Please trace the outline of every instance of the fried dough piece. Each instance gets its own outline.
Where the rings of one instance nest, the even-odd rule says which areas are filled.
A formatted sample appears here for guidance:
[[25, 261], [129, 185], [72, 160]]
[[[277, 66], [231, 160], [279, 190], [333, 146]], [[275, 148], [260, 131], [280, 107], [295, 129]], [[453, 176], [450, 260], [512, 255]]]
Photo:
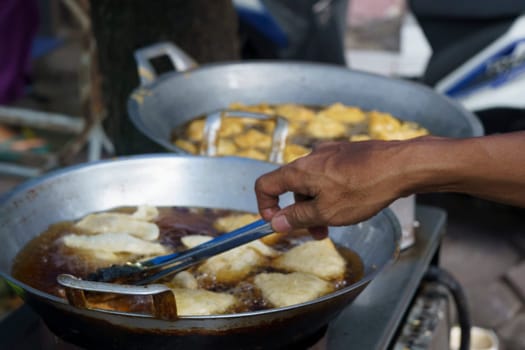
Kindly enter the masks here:
[[177, 273], [169, 283], [166, 283], [172, 288], [198, 289], [198, 282], [196, 278], [188, 271], [182, 271], [178, 273]]
[[323, 116], [319, 116], [307, 124], [306, 130], [308, 134], [316, 138], [323, 139], [338, 138], [343, 136], [346, 132], [346, 128], [344, 124], [335, 120]]
[[233, 295], [222, 293], [213, 292], [201, 289], [172, 288], [175, 295], [177, 314], [182, 316], [197, 315], [212, 315], [223, 314], [236, 305], [237, 301]]
[[198, 149], [196, 145], [191, 142], [187, 140], [179, 139], [177, 139], [174, 143], [175, 145], [191, 154], [196, 154], [198, 153]]
[[401, 126], [401, 122], [390, 114], [376, 111], [372, 111], [368, 113], [369, 117], [369, 126], [368, 131], [371, 137], [375, 139], [386, 140], [388, 139], [388, 135], [399, 130]]
[[237, 153], [236, 155], [240, 157], [243, 157], [252, 159], [261, 160], [263, 161], [268, 159], [268, 156], [262, 152], [253, 148], [248, 148], [250, 149], [243, 150]]
[[218, 219], [214, 222], [214, 228], [221, 232], [229, 232], [236, 229], [251, 223], [262, 218], [257, 214], [251, 214], [247, 213], [245, 214], [235, 214], [222, 217]]
[[246, 105], [238, 102], [234, 102], [229, 105], [229, 109], [243, 111], [251, 112], [268, 114], [272, 115], [276, 113], [275, 112], [273, 108], [269, 105], [266, 103], [262, 103], [255, 105]]
[[239, 149], [235, 146], [234, 142], [228, 139], [219, 139], [217, 145], [217, 154], [220, 155], [225, 156], [232, 155], [236, 155]]
[[245, 126], [244, 125], [243, 121], [241, 118], [231, 117], [224, 117], [221, 119], [221, 123], [219, 131], [219, 137], [228, 137], [233, 136], [239, 134], [244, 131]]
[[151, 242], [135, 237], [127, 233], [115, 233], [108, 232], [94, 235], [81, 235], [71, 234], [63, 237], [63, 241], [66, 246], [71, 248], [97, 252], [120, 253], [125, 253], [143, 255], [158, 255], [165, 254], [168, 252], [166, 248], [159, 243]]
[[275, 110], [276, 114], [284, 117], [290, 121], [294, 121], [309, 122], [315, 118], [315, 113], [311, 110], [305, 107], [294, 104], [283, 104], [277, 106]]
[[263, 297], [271, 303], [275, 307], [283, 307], [298, 304], [312, 300], [329, 293], [333, 291], [333, 286], [328, 282], [314, 275], [300, 272], [295, 272], [290, 274], [274, 273], [262, 273], [257, 275], [254, 279], [255, 285], [261, 290]]
[[299, 158], [304, 156], [310, 152], [311, 151], [307, 148], [296, 144], [287, 144], [284, 151], [284, 159], [285, 163], [289, 163]]
[[360, 134], [356, 134], [358, 135], [353, 135], [350, 137], [350, 141], [356, 142], [361, 141], [366, 141], [371, 140], [371, 137], [368, 135]]
[[361, 109], [354, 107], [346, 106], [340, 103], [335, 103], [324, 109], [317, 116], [323, 116], [339, 122], [347, 123], [352, 124], [357, 124], [362, 122], [366, 119], [366, 115]]
[[338, 280], [344, 277], [346, 266], [346, 262], [336, 249], [330, 238], [326, 238], [318, 241], [309, 241], [302, 244], [291, 249], [271, 262], [273, 267], [287, 271], [303, 272], [312, 274], [327, 280]]
[[[279, 253], [258, 240], [257, 240], [212, 257], [207, 260], [198, 267], [197, 271], [204, 274], [220, 283], [233, 283], [241, 280], [252, 272], [257, 267], [268, 265], [268, 257], [274, 257], [279, 255]], [[201, 235], [191, 235], [181, 238], [182, 243], [188, 248], [192, 248], [200, 244], [212, 239], [212, 237]]]
[[243, 246], [235, 248], [224, 253], [211, 257], [198, 267], [198, 271], [214, 279], [219, 283], [234, 283], [239, 281], [246, 277], [257, 267], [268, 265], [268, 260], [256, 250], [251, 248], [244, 244]]
[[272, 142], [272, 137], [262, 132], [258, 131], [254, 129], [249, 129], [248, 131], [235, 137], [234, 141], [237, 146], [241, 148], [251, 148], [255, 147], [261, 149], [266, 150], [270, 149]]
[[[260, 254], [267, 257], [275, 257], [280, 254], [274, 249], [265, 244], [262, 240], [255, 240], [237, 248], [245, 247], [249, 247], [247, 248], [253, 249]], [[192, 248], [208, 241], [212, 239], [212, 237], [203, 235], [189, 235], [181, 238], [181, 242], [188, 248]]]
[[159, 229], [157, 225], [143, 220], [140, 220], [128, 214], [118, 213], [98, 213], [88, 215], [75, 224], [75, 227], [85, 230], [90, 233], [94, 234], [101, 233], [113, 233], [117, 232], [122, 233], [126, 233], [147, 240], [156, 240], [159, 236]]
[[188, 235], [181, 238], [181, 240], [182, 244], [188, 248], [192, 248], [208, 241], [212, 239], [214, 237], [203, 235]]
[[[214, 226], [218, 231], [225, 232], [229, 232], [253, 222], [262, 218], [257, 214], [234, 214], [236, 215], [231, 215], [220, 218], [215, 221]], [[261, 238], [261, 240], [263, 243], [271, 245], [277, 243], [286, 234], [278, 233], [274, 233]]]
[[145, 205], [140, 205], [142, 206], [138, 206], [136, 210], [131, 216], [136, 219], [146, 221], [152, 221], [158, 218], [159, 212], [157, 208], [153, 206]]
[[204, 119], [198, 119], [191, 121], [188, 126], [186, 132], [188, 138], [193, 141], [202, 141], [204, 129], [205, 121]]
[[256, 251], [260, 254], [267, 257], [276, 257], [280, 255], [280, 253], [274, 249], [265, 244], [265, 242], [260, 239], [261, 240], [256, 240], [248, 243], [244, 245]]

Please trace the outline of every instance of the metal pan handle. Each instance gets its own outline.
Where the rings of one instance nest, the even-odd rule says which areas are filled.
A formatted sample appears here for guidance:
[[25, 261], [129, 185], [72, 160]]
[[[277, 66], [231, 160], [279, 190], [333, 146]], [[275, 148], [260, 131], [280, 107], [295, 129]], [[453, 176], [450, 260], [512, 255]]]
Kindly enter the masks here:
[[200, 151], [200, 155], [213, 156], [217, 156], [217, 147], [218, 133], [221, 126], [222, 116], [242, 118], [251, 118], [265, 120], [275, 120], [275, 127], [272, 136], [272, 143], [270, 153], [268, 157], [268, 161], [274, 163], [282, 164], [284, 160], [283, 155], [289, 130], [287, 119], [278, 115], [270, 115], [265, 113], [251, 112], [236, 110], [225, 109], [211, 114], [206, 117], [205, 122], [203, 140]]
[[197, 66], [197, 62], [180, 48], [171, 42], [161, 42], [139, 49], [134, 52], [134, 56], [137, 64], [138, 73], [141, 85], [146, 85], [156, 80], [157, 74], [151, 62], [152, 59], [164, 56], [168, 57], [175, 68], [176, 71], [185, 71]]
[[[62, 274], [57, 277], [58, 283], [65, 288], [66, 297], [70, 305], [80, 308], [86, 309], [90, 309], [85, 296], [85, 291], [119, 294], [137, 296], [151, 295], [153, 302], [154, 311], [152, 316], [157, 319], [173, 321], [177, 319], [177, 311], [174, 293], [169, 287], [161, 284], [154, 284], [142, 286], [126, 285], [121, 285], [117, 284], [82, 280], [71, 275], [67, 274]], [[95, 309], [98, 311], [107, 312], [107, 310]]]

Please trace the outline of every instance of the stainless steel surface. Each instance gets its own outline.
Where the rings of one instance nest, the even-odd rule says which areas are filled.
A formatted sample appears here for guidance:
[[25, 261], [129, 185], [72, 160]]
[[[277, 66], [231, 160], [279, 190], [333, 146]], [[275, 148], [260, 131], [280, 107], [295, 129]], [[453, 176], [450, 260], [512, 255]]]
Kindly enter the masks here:
[[416, 241], [412, 248], [402, 252], [397, 263], [389, 268], [369, 285], [365, 291], [347, 308], [341, 313], [335, 321], [330, 323], [327, 333], [329, 350], [347, 349], [350, 343], [354, 349], [381, 350], [389, 349], [394, 341], [394, 337], [432, 259], [436, 253], [442, 237], [445, 232], [446, 214], [443, 210], [432, 207], [416, 206], [416, 219], [421, 225], [416, 231]]
[[258, 113], [228, 110], [213, 112], [206, 117], [203, 134], [203, 140], [200, 151], [201, 155], [212, 156], [217, 156], [217, 151], [218, 133], [221, 126], [222, 118], [224, 117], [249, 118], [268, 120], [273, 120], [275, 124], [274, 130], [272, 136], [272, 142], [270, 152], [267, 160], [273, 163], [282, 164], [284, 151], [286, 144], [286, 139], [288, 135], [288, 121], [282, 117]]
[[398, 199], [392, 203], [389, 207], [392, 210], [399, 220], [402, 232], [401, 245], [401, 250], [407, 249], [412, 246], [415, 242], [416, 238], [415, 229], [418, 225], [417, 220], [415, 220], [415, 208], [416, 204], [415, 195], [410, 195], [410, 196]]
[[135, 50], [135, 61], [136, 59], [139, 78], [142, 85], [148, 84], [154, 81], [157, 77], [156, 72], [150, 60], [158, 57], [167, 56], [177, 71], [184, 71], [196, 67], [197, 63], [183, 51], [175, 45], [171, 45], [168, 43], [157, 43], [141, 49]]
[[[88, 281], [82, 280], [74, 276], [67, 274], [62, 274], [57, 277], [57, 281], [61, 286], [65, 287], [67, 299], [70, 305], [80, 308], [89, 308], [84, 292], [87, 291], [102, 293], [108, 293], [135, 296], [139, 295], [146, 296], [152, 296], [154, 313], [152, 316], [159, 319], [173, 321], [177, 319], [177, 312], [174, 293], [170, 288], [165, 285], [159, 284], [154, 284], [143, 286], [122, 285], [110, 283]], [[101, 309], [91, 308], [100, 312], [118, 314], [124, 314]], [[135, 316], [140, 317], [140, 315]]]
[[[230, 315], [180, 317], [177, 321], [173, 322], [146, 317], [108, 314], [92, 310], [81, 309], [68, 304], [62, 299], [39, 291], [13, 278], [10, 273], [14, 257], [27, 242], [47, 228], [51, 223], [79, 218], [89, 213], [125, 206], [145, 204], [160, 206], [191, 206], [229, 209], [256, 212], [256, 203], [253, 189], [255, 178], [276, 168], [274, 164], [239, 158], [214, 158], [168, 155], [134, 157], [89, 164], [64, 169], [26, 183], [0, 199], [0, 238], [3, 243], [0, 247], [0, 273], [30, 305], [36, 309], [54, 332], [71, 341], [86, 343], [90, 346], [98, 346], [109, 337], [115, 346], [126, 346], [139, 348], [145, 344], [179, 346], [190, 343], [196, 348], [205, 348], [213, 344], [217, 348], [229, 348], [232, 344], [247, 348], [256, 344], [266, 347], [275, 346], [276, 339], [293, 342], [314, 332], [332, 319], [361, 292], [382, 269], [394, 261], [399, 251], [400, 230], [398, 222], [390, 211], [386, 210], [369, 220], [356, 226], [330, 228], [330, 235], [336, 243], [354, 249], [364, 261], [364, 279], [359, 282], [313, 301], [288, 307]], [[292, 202], [293, 197], [289, 193], [281, 198], [283, 206]]]

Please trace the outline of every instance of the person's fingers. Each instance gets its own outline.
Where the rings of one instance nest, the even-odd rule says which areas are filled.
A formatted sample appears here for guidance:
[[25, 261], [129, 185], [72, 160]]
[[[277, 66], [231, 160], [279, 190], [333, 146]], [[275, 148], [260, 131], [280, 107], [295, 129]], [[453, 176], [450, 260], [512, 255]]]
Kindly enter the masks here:
[[280, 210], [279, 203], [279, 195], [286, 192], [286, 186], [284, 182], [279, 169], [265, 174], [258, 178], [255, 183], [255, 190], [259, 212], [264, 219], [268, 221]]
[[[257, 203], [261, 216], [266, 220], [271, 220], [275, 214], [281, 210], [279, 206], [279, 197], [280, 195], [289, 191], [300, 194], [301, 192], [309, 190], [308, 184], [300, 177], [300, 173], [295, 169], [291, 167], [281, 167], [258, 178], [255, 183], [255, 191], [257, 199]], [[306, 193], [304, 196], [309, 197]]]
[[278, 212], [272, 219], [272, 227], [279, 232], [288, 232], [295, 228], [307, 228], [319, 226], [319, 217], [315, 199], [298, 202], [285, 208]]
[[338, 144], [338, 142], [336, 141], [320, 141], [313, 144], [312, 151], [319, 151], [326, 148], [331, 147]]

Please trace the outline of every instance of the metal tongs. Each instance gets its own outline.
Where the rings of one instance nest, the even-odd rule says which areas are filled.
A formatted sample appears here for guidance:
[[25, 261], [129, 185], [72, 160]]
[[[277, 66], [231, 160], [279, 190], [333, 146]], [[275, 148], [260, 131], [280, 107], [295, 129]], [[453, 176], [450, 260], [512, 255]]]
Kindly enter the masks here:
[[111, 282], [121, 278], [128, 278], [137, 274], [142, 274], [140, 279], [131, 283], [138, 285], [144, 285], [158, 280], [169, 275], [182, 271], [213, 256], [263, 237], [274, 232], [269, 222], [267, 222], [261, 219], [238, 229], [221, 235], [211, 240], [190, 249], [184, 251], [157, 257], [148, 260], [120, 265], [113, 265], [107, 268], [98, 269], [95, 273], [90, 274], [87, 279], [91, 281], [106, 282]]
[[268, 158], [268, 162], [283, 164], [283, 155], [286, 144], [286, 140], [288, 135], [288, 122], [284, 117], [264, 113], [233, 110], [226, 109], [206, 115], [203, 133], [203, 141], [201, 144], [200, 154], [208, 156], [217, 156], [217, 145], [219, 136], [219, 132], [223, 117], [248, 118], [263, 120], [270, 120], [276, 122], [272, 136], [272, 143], [270, 152]]

